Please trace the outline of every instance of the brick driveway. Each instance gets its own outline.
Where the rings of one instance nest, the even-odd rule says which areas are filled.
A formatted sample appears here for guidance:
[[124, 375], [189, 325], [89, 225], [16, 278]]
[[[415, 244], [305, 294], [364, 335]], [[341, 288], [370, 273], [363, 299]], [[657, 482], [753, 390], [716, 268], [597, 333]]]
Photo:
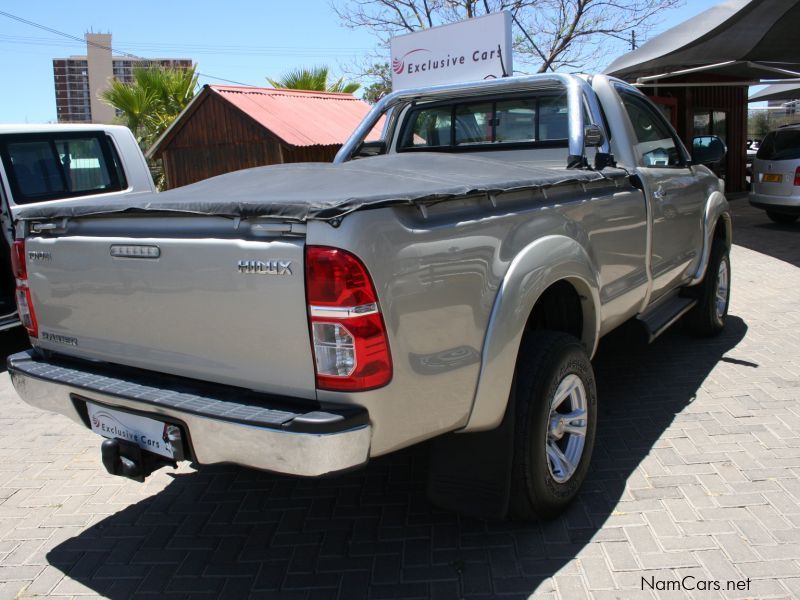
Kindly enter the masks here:
[[[460, 518], [428, 506], [424, 494], [424, 447], [376, 460], [364, 471], [325, 480], [299, 480], [229, 467], [160, 471], [142, 484], [109, 477], [100, 464], [98, 438], [59, 416], [43, 413], [18, 401], [4, 372], [0, 381], [0, 597], [103, 595], [110, 598], [211, 596], [297, 598], [427, 598], [506, 597], [613, 598], [656, 597], [641, 581], [701, 580], [749, 582], [749, 592], [691, 591], [690, 597], [800, 597], [800, 231], [800, 227], [770, 226], [764, 215], [735, 200], [736, 245], [733, 250], [734, 288], [729, 326], [719, 339], [698, 341], [672, 331], [647, 348], [619, 335], [604, 341], [595, 361], [601, 402], [598, 441], [590, 477], [580, 497], [563, 518], [546, 524], [519, 525]], [[8, 353], [20, 339], [6, 335], [2, 340]]]

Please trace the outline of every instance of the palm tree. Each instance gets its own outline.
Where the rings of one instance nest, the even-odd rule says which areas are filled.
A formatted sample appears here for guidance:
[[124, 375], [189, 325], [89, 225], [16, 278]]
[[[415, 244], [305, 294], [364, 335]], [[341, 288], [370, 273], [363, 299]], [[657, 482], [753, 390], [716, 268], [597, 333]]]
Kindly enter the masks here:
[[116, 80], [101, 94], [101, 98], [119, 112], [121, 121], [130, 128], [143, 148], [148, 147], [174, 120], [193, 98], [197, 84], [197, 76], [194, 69], [179, 69], [159, 67], [144, 67], [134, 69], [132, 82], [128, 84]]
[[353, 82], [346, 83], [343, 77], [331, 83], [328, 81], [329, 73], [329, 68], [325, 66], [308, 68], [302, 68], [290, 71], [277, 80], [266, 77], [267, 81], [275, 88], [294, 89], [327, 92], [348, 93], [352, 94], [361, 87], [359, 83]]
[[[102, 100], [116, 109], [119, 114], [119, 120], [132, 131], [144, 152], [169, 126], [194, 97], [197, 81], [195, 69], [179, 69], [159, 67], [141, 67], [133, 69], [133, 82], [125, 83], [115, 80], [101, 95]], [[163, 189], [166, 183], [161, 161], [147, 160], [157, 188]]]

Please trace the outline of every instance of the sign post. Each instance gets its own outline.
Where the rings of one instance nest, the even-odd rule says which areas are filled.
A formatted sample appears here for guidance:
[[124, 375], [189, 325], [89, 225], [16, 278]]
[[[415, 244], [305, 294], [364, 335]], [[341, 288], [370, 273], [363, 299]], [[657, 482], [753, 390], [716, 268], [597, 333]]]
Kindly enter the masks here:
[[512, 75], [511, 13], [498, 12], [448, 25], [433, 28], [397, 37], [391, 38], [392, 78], [393, 90], [496, 78]]

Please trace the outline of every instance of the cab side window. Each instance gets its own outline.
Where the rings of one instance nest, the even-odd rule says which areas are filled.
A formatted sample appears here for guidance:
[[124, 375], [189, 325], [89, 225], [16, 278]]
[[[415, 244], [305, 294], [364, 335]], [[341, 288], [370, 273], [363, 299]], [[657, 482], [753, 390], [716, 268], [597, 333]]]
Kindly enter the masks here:
[[618, 91], [633, 128], [636, 142], [634, 148], [636, 156], [640, 166], [649, 167], [670, 167], [683, 166], [684, 160], [671, 130], [661, 116], [649, 104], [646, 100], [630, 92]]

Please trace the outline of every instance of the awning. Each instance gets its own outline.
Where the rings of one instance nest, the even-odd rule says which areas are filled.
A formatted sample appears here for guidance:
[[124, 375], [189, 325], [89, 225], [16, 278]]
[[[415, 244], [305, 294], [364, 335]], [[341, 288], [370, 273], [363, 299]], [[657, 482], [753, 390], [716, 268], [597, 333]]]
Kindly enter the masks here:
[[668, 30], [637, 49], [618, 58], [604, 72], [631, 81], [646, 82], [695, 73], [733, 76], [743, 81], [800, 79], [800, 53], [797, 48], [797, 30], [800, 23], [800, 0], [728, 0]]
[[749, 102], [755, 102], [777, 100], [795, 100], [800, 99], [800, 82], [789, 84], [776, 84], [768, 86], [762, 90], [749, 96]]

